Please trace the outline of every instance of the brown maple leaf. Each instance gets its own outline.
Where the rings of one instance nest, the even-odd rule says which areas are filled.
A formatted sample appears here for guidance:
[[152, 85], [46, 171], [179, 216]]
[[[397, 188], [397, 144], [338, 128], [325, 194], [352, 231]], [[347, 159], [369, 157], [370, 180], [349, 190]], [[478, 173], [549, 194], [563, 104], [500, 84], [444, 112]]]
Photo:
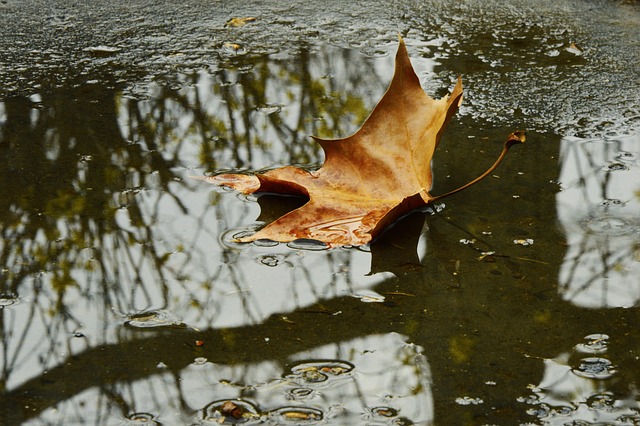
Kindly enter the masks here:
[[286, 214], [252, 235], [240, 238], [238, 242], [248, 242], [263, 239], [285, 242], [301, 239], [311, 239], [323, 242], [331, 247], [347, 245], [365, 245], [396, 219], [414, 209], [462, 189], [480, 180], [494, 170], [512, 145], [524, 141], [524, 132], [515, 132], [510, 136], [495, 164], [481, 176], [463, 187], [442, 196], [433, 196], [429, 193], [432, 183], [431, 161], [445, 126], [462, 102], [462, 85], [460, 77], [451, 94], [436, 101], [424, 92], [412, 67], [404, 42], [401, 38], [395, 61], [395, 72], [389, 88], [360, 129], [353, 135], [343, 139], [329, 140], [314, 138], [322, 147], [326, 158], [324, 163], [316, 172], [288, 166], [255, 175], [233, 174], [222, 174], [201, 179], [211, 183], [230, 187], [243, 193], [266, 192], [306, 196], [310, 200], [301, 207]]

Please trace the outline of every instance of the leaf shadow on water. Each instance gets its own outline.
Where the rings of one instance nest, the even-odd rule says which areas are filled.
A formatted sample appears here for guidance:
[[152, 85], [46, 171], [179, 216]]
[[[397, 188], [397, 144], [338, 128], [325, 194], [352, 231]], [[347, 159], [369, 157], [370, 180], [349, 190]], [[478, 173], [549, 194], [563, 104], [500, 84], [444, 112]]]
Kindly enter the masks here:
[[[417, 423], [462, 424], [466, 421], [506, 423], [536, 419], [529, 410], [551, 393], [545, 370], [596, 369], [607, 365], [561, 357], [590, 334], [607, 333], [609, 343], [606, 356], [617, 367], [613, 378], [586, 378], [599, 391], [620, 402], [629, 397], [638, 369], [636, 329], [639, 319], [637, 309], [585, 309], [560, 298], [557, 285], [566, 239], [551, 223], [556, 219], [556, 165], [547, 159], [557, 154], [558, 136], [538, 135], [498, 171], [502, 177], [450, 200], [444, 210], [434, 215], [416, 212], [395, 225], [366, 253], [355, 249], [314, 252], [282, 247], [228, 246], [220, 235], [255, 221], [256, 205], [183, 178], [194, 170], [261, 169], [279, 162], [317, 164], [320, 160], [313, 145], [302, 143], [305, 132], [350, 132], [379, 93], [374, 90], [348, 100], [337, 95], [351, 85], [366, 85], [361, 73], [327, 80], [325, 68], [344, 68], [355, 59], [346, 49], [327, 53], [331, 66], [315, 64], [303, 47], [295, 61], [259, 59], [239, 61], [216, 73], [195, 73], [144, 87], [145, 96], [108, 79], [99, 83], [77, 82], [32, 99], [18, 98], [4, 101], [1, 148], [9, 161], [3, 163], [2, 282], [5, 305], [1, 310], [3, 359], [0, 418], [11, 424], [68, 416], [67, 423], [82, 423], [85, 418], [124, 419], [133, 413], [147, 412], [162, 422], [193, 420], [213, 401], [243, 396], [270, 411], [285, 403], [266, 390], [269, 386], [289, 388], [292, 365], [317, 360], [354, 363], [353, 386], [380, 378], [374, 396], [363, 386], [345, 397], [332, 388], [321, 388], [336, 401], [341, 395], [356, 418], [375, 402], [404, 407], [403, 414]], [[482, 151], [491, 145], [481, 143], [463, 150], [450, 143], [463, 140], [477, 125], [463, 117], [444, 138], [435, 171], [438, 185], [456, 187], [456, 180], [467, 181], [470, 159], [490, 162]], [[427, 404], [419, 413], [388, 394], [391, 381], [407, 382], [405, 402]], [[289, 85], [294, 101], [287, 108], [259, 110]], [[364, 288], [385, 297], [382, 303], [366, 303], [353, 295]], [[163, 325], [140, 330], [125, 324], [133, 318]], [[363, 371], [368, 351], [384, 354], [369, 371]], [[306, 122], [303, 112], [324, 115], [331, 109], [336, 116]], [[535, 237], [533, 247], [514, 246], [512, 240]], [[267, 215], [274, 205], [266, 198], [258, 200]], [[504, 128], [482, 132], [502, 138]], [[540, 400], [516, 400], [533, 392]], [[383, 90], [377, 77], [370, 84]], [[255, 262], [271, 255], [273, 262]]]

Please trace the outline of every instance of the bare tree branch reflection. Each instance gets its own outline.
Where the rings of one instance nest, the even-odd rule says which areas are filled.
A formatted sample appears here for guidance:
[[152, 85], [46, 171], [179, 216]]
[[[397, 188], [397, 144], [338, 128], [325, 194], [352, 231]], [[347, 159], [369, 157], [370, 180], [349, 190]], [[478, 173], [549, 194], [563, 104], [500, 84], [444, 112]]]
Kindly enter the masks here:
[[[526, 266], [526, 283], [521, 259], [506, 253], [480, 262], [478, 252], [459, 245], [474, 226], [450, 226], [456, 220], [428, 218], [426, 232], [422, 213], [409, 217], [368, 252], [353, 249], [318, 252], [264, 244], [237, 246], [231, 236], [251, 228], [259, 205], [237, 200], [236, 195], [185, 179], [188, 175], [227, 169], [257, 170], [287, 164], [319, 165], [321, 153], [315, 145], [302, 143], [307, 135], [341, 137], [354, 131], [384, 89], [380, 75], [391, 71], [372, 61], [352, 68], [353, 51], [302, 45], [293, 57], [231, 57], [217, 70], [184, 74], [136, 87], [121, 87], [113, 80], [78, 81], [35, 97], [8, 99], [0, 108], [0, 151], [10, 160], [0, 164], [0, 179], [6, 192], [0, 199], [0, 219], [2, 390], [0, 418], [9, 424], [47, 422], [108, 424], [146, 413], [169, 425], [203, 422], [216, 401], [241, 398], [255, 404], [266, 415], [278, 415], [277, 408], [321, 406], [323, 415], [353, 423], [363, 419], [430, 423], [436, 412], [444, 424], [456, 424], [468, 413], [451, 409], [452, 397], [478, 393], [477, 382], [501, 381], [487, 406], [512, 407], [512, 389], [524, 389], [542, 374], [544, 366], [524, 362], [520, 353], [506, 361], [515, 348], [528, 356], [540, 352], [534, 343], [541, 334], [558, 346], [572, 335], [587, 335], [594, 323], [619, 321], [623, 349], [638, 346], [631, 340], [638, 313], [549, 308], [556, 286], [548, 281], [552, 254]], [[286, 206], [261, 199], [258, 223], [267, 220], [269, 211]], [[549, 336], [544, 313], [551, 309], [563, 329]], [[362, 290], [374, 290], [382, 297], [367, 305], [354, 296]], [[531, 420], [524, 410], [517, 411], [510, 419]], [[498, 411], [487, 418], [487, 423], [505, 420]], [[430, 374], [424, 353], [438, 363]], [[354, 373], [340, 374], [344, 365], [354, 364]], [[637, 361], [627, 359], [629, 372], [636, 371]], [[487, 194], [490, 203], [501, 203], [497, 195]], [[305, 392], [325, 398], [304, 400]], [[546, 211], [555, 207], [551, 202], [537, 207]], [[471, 213], [484, 208], [469, 203]], [[319, 382], [305, 381], [305, 374]]]
[[557, 195], [559, 217], [567, 234], [569, 246], [560, 274], [560, 291], [566, 299], [581, 306], [602, 307], [635, 306], [640, 300], [640, 290], [636, 278], [640, 270], [638, 263], [638, 245], [640, 201], [637, 196], [640, 169], [637, 164], [640, 153], [640, 140], [635, 136], [616, 140], [580, 140], [572, 137], [563, 140], [563, 169], [560, 177], [564, 190]]
[[[292, 297], [268, 308], [251, 286], [253, 272], [237, 265], [240, 253], [223, 244], [210, 253], [210, 246], [237, 220], [240, 224], [251, 209], [229, 212], [218, 202], [223, 194], [207, 192], [208, 200], [193, 182], [183, 180], [187, 171], [196, 167], [269, 167], [280, 162], [291, 163], [319, 161], [317, 148], [298, 143], [303, 135], [318, 132], [326, 122], [335, 130], [352, 131], [370, 105], [339, 90], [326, 98], [325, 64], [313, 61], [303, 45], [296, 60], [245, 59], [211, 75], [196, 73], [148, 86], [150, 99], [138, 99], [113, 81], [75, 82], [32, 98], [8, 99], [3, 106], [0, 149], [11, 159], [0, 171], [7, 192], [2, 200], [4, 216], [1, 223], [2, 297], [15, 306], [1, 309], [3, 345], [3, 388], [8, 391], [37, 373], [58, 368], [75, 381], [76, 375], [64, 366], [68, 360], [102, 345], [139, 341], [139, 335], [121, 330], [123, 322], [139, 311], [173, 312], [203, 328], [226, 322], [258, 324], [275, 310], [287, 310], [350, 290], [350, 274], [329, 273], [318, 282], [318, 268], [349, 268], [349, 253], [331, 254], [307, 261], [281, 253], [274, 263], [289, 262], [292, 282], [282, 293]], [[124, 408], [116, 393], [105, 390], [105, 397]], [[4, 410], [5, 417], [21, 413], [24, 407]], [[60, 377], [62, 388], [70, 388], [68, 381]], [[319, 116], [307, 121], [308, 110]], [[345, 72], [345, 82], [357, 72]], [[281, 99], [276, 108], [266, 102]], [[329, 51], [320, 60], [334, 58]], [[276, 114], [277, 109], [287, 109], [286, 114]], [[372, 90], [368, 103], [378, 95]], [[214, 84], [217, 78], [230, 84]], [[315, 262], [314, 271], [307, 270]]]

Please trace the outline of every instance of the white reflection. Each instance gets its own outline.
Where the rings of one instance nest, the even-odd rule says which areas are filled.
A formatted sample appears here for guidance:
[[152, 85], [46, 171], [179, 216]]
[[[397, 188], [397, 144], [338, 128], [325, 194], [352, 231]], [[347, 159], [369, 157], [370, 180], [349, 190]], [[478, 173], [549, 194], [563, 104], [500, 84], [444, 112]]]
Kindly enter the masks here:
[[560, 291], [565, 299], [578, 306], [595, 308], [636, 306], [640, 300], [640, 207], [640, 135], [612, 140], [583, 140], [575, 138], [562, 139], [560, 180], [563, 190], [557, 194], [558, 217], [566, 235], [568, 246], [560, 271]]
[[[315, 55], [268, 58], [229, 65], [229, 69], [175, 76], [177, 81], [151, 83], [127, 94], [113, 93], [115, 110], [104, 112], [107, 118], [116, 113], [121, 135], [114, 134], [114, 147], [97, 143], [105, 154], [102, 163], [82, 152], [71, 151], [71, 166], [77, 160], [78, 178], [61, 186], [59, 197], [51, 196], [54, 215], [43, 220], [38, 210], [23, 212], [20, 203], [14, 205], [17, 221], [0, 223], [4, 235], [0, 244], [6, 254], [1, 277], [10, 293], [0, 295], [6, 307], [0, 309], [2, 342], [1, 382], [8, 391], [99, 345], [113, 345], [145, 337], [126, 327], [125, 322], [138, 313], [167, 315], [174, 322], [202, 330], [256, 324], [276, 313], [285, 314], [311, 304], [369, 289], [387, 278], [384, 273], [368, 276], [372, 254], [356, 250], [321, 252], [255, 245], [235, 247], [225, 243], [224, 232], [253, 226], [260, 210], [256, 203], [239, 200], [236, 195], [190, 179], [186, 176], [226, 168], [252, 170], [286, 164], [318, 164], [322, 159], [319, 145], [304, 142], [310, 133], [321, 136], [349, 134], [357, 128], [380, 97], [393, 70], [392, 58], [366, 60], [357, 68], [349, 65], [361, 56], [349, 50], [328, 47]], [[68, 139], [52, 117], [62, 115], [55, 105], [33, 109], [30, 113], [39, 116], [43, 126], [41, 146], [76, 146], [80, 143], [74, 133]], [[86, 125], [89, 134], [104, 132], [104, 123]], [[97, 207], [77, 210], [87, 198], [95, 201]], [[70, 404], [84, 405], [85, 392], [72, 398]], [[98, 170], [96, 182], [89, 182], [89, 171]], [[1, 104], [0, 120], [7, 120], [6, 107]]]
[[[292, 418], [278, 420], [276, 412], [283, 407], [303, 413], [305, 409], [320, 413], [325, 424], [412, 424], [425, 426], [432, 423], [434, 417], [430, 370], [421, 348], [406, 341], [404, 337], [395, 333], [363, 337], [320, 347], [292, 355], [285, 366], [269, 360], [254, 364], [218, 364], [199, 358], [176, 375], [168, 372], [160, 365], [157, 373], [137, 382], [111, 385], [105, 394], [104, 389], [92, 388], [52, 409], [46, 411], [32, 423], [24, 424], [59, 423], [63, 418], [65, 424], [122, 424], [125, 417], [133, 412], [145, 413], [163, 424], [221, 424], [221, 419], [206, 421], [206, 408], [217, 402], [234, 401], [239, 405], [245, 402], [254, 407], [269, 422], [257, 422], [261, 424], [279, 424]], [[82, 410], [76, 411], [80, 402], [83, 406]]]
[[574, 361], [572, 367], [571, 354], [564, 353], [553, 359], [544, 359], [544, 375], [539, 385], [532, 387], [532, 397], [517, 399], [532, 406], [526, 411], [546, 425], [591, 424], [637, 424], [640, 405], [636, 399], [637, 395], [632, 393], [621, 398], [609, 390], [609, 383], [606, 379], [610, 378], [616, 373], [613, 369], [606, 374], [596, 375], [592, 365], [585, 366], [589, 360], [599, 360], [606, 366], [605, 359], [599, 358], [590, 358]]

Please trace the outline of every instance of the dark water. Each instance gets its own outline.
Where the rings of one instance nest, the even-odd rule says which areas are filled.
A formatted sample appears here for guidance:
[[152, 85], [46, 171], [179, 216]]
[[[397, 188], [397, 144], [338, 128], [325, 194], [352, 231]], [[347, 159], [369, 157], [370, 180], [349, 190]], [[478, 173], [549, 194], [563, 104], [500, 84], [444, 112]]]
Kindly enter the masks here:
[[[0, 306], [1, 424], [332, 424], [340, 425], [639, 424], [640, 324], [640, 82], [637, 76], [639, 13], [636, 3], [596, 2], [415, 2], [303, 5], [288, 3], [266, 5], [113, 3], [108, 6], [2, 2], [0, 162]], [[370, 247], [324, 250], [312, 244], [235, 244], [232, 239], [300, 205], [301, 200], [269, 196], [243, 197], [189, 178], [229, 170], [253, 171], [290, 164], [313, 167], [322, 164], [322, 150], [307, 136], [338, 137], [354, 133], [383, 93], [391, 75], [397, 30], [402, 32], [426, 91], [441, 97], [461, 73], [466, 87], [464, 106], [448, 128], [434, 161], [435, 195], [455, 188], [483, 172], [495, 159], [507, 134], [520, 127], [529, 130], [526, 144], [513, 148], [494, 176], [426, 211], [407, 216]], [[242, 29], [224, 27], [230, 16], [258, 17]]]

